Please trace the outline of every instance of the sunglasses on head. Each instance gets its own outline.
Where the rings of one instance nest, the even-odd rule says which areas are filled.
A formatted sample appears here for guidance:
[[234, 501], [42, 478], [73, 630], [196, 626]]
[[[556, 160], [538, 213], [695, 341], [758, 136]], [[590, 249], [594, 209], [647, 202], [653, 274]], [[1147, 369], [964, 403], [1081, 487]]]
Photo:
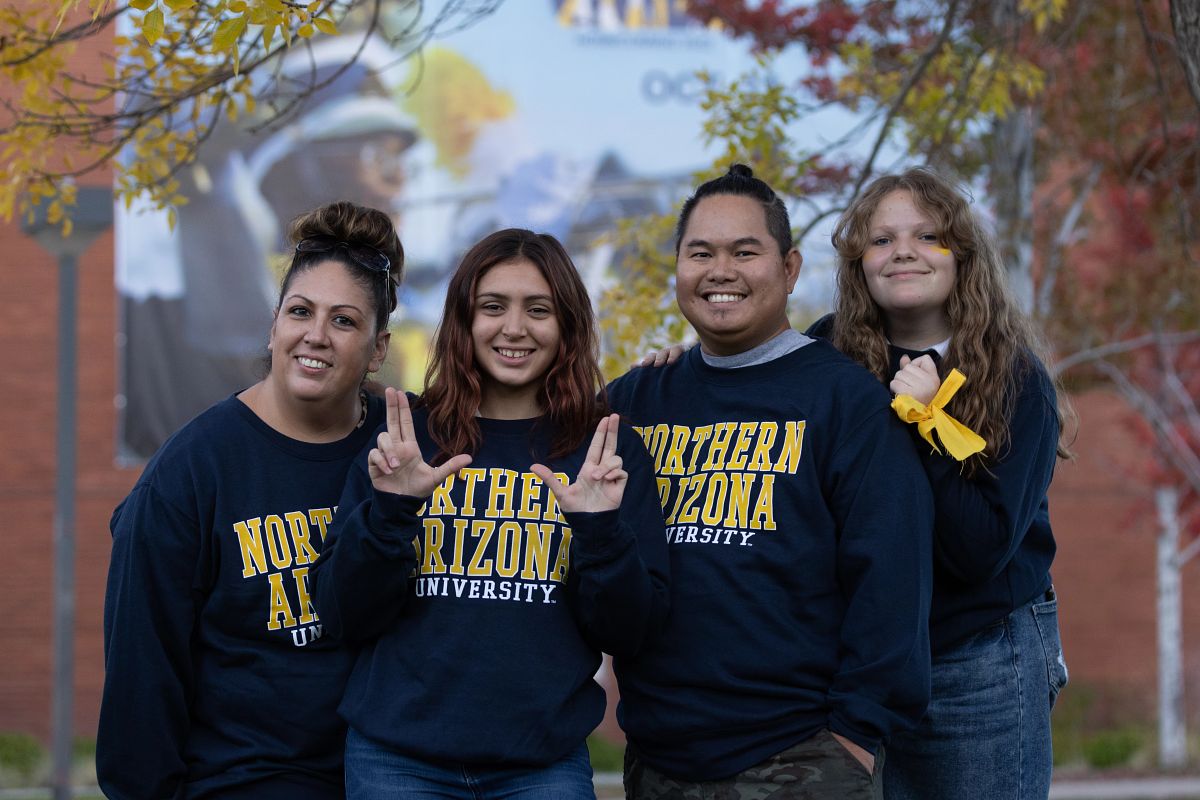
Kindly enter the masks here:
[[350, 243], [328, 235], [320, 235], [303, 239], [298, 242], [295, 249], [297, 253], [325, 253], [342, 249], [353, 262], [370, 271], [389, 275], [391, 263], [388, 257], [380, 251], [368, 245]]

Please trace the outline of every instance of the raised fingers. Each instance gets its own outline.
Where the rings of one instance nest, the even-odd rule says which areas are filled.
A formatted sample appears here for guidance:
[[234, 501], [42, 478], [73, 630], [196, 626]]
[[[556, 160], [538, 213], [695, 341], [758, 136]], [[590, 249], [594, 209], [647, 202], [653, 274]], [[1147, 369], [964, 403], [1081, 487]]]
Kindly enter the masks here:
[[398, 391], [398, 409], [400, 429], [403, 441], [408, 442], [416, 442], [415, 431], [407, 395]]
[[605, 425], [605, 436], [602, 447], [602, 457], [607, 458], [615, 454], [617, 447], [617, 441], [619, 429], [620, 416], [615, 413], [608, 415], [601, 423]]
[[[391, 387], [386, 387], [385, 392], [386, 416], [386, 430], [391, 434], [403, 440], [401, 432], [400, 415], [400, 399], [403, 394]], [[405, 397], [405, 403], [407, 406], [407, 398]]]
[[605, 416], [598, 423], [584, 460], [584, 466], [585, 470], [589, 465], [599, 464], [605, 454], [605, 444], [609, 422], [609, 417]]

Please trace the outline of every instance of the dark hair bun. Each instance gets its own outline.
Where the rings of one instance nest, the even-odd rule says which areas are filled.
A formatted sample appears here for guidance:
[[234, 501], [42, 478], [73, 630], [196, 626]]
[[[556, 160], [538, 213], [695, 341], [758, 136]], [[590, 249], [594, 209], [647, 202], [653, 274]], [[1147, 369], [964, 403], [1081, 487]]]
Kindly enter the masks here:
[[746, 178], [753, 178], [754, 176], [752, 169], [747, 165], [739, 163], [735, 163], [729, 167], [728, 174], [731, 175]]
[[373, 247], [388, 257], [392, 267], [393, 278], [399, 283], [404, 260], [403, 249], [390, 217], [382, 211], [344, 201], [338, 201], [320, 207], [298, 217], [292, 221], [288, 234], [293, 244], [313, 236], [330, 236], [341, 241]]
[[[385, 282], [377, 279], [365, 281], [376, 300], [378, 324], [385, 325], [387, 318], [397, 305], [396, 289], [400, 284], [403, 276], [404, 254], [402, 245], [390, 217], [382, 211], [344, 201], [337, 201], [312, 210], [293, 219], [288, 230], [288, 237], [294, 245], [309, 237], [326, 236], [348, 244], [363, 245], [375, 249], [387, 257], [390, 263], [390, 280]], [[303, 259], [296, 255], [282, 285], [287, 287], [293, 273], [297, 268], [304, 269], [318, 259], [310, 257]]]

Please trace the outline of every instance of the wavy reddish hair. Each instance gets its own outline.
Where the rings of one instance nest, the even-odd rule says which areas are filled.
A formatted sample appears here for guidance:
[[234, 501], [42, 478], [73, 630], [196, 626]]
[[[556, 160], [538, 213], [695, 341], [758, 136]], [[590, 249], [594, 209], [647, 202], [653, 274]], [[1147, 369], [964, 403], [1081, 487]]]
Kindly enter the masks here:
[[493, 267], [523, 259], [535, 265], [550, 286], [560, 333], [559, 349], [538, 393], [538, 402], [552, 426], [550, 451], [538, 457], [556, 458], [574, 450], [584, 442], [608, 408], [599, 363], [599, 344], [592, 304], [580, 275], [561, 243], [551, 235], [513, 228], [492, 233], [469, 249], [450, 280], [442, 318], [437, 330], [425, 381], [426, 390], [419, 403], [429, 408], [429, 433], [440, 450], [439, 461], [453, 454], [476, 452], [481, 436], [475, 415], [482, 402], [482, 383], [471, 336], [475, 291], [480, 278]]

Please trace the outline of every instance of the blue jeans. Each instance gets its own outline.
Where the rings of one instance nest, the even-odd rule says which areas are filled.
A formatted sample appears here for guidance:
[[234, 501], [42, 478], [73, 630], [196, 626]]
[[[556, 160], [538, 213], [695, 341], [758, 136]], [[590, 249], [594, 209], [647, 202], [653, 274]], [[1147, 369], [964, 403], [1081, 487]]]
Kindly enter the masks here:
[[587, 746], [583, 743], [559, 760], [544, 766], [509, 767], [494, 765], [474, 765], [428, 760], [408, 757], [358, 733], [352, 727], [347, 734], [345, 754], [346, 800], [559, 800], [595, 800], [592, 771]]
[[1051, 590], [994, 624], [934, 656], [932, 667], [932, 699], [927, 714], [915, 731], [897, 735], [887, 743], [883, 777], [885, 800], [959, 800], [967, 796], [993, 800], [1044, 800], [1048, 796], [1052, 767], [1050, 713], [1060, 689], [1067, 683], [1067, 673], [1060, 642], [1056, 600]]

